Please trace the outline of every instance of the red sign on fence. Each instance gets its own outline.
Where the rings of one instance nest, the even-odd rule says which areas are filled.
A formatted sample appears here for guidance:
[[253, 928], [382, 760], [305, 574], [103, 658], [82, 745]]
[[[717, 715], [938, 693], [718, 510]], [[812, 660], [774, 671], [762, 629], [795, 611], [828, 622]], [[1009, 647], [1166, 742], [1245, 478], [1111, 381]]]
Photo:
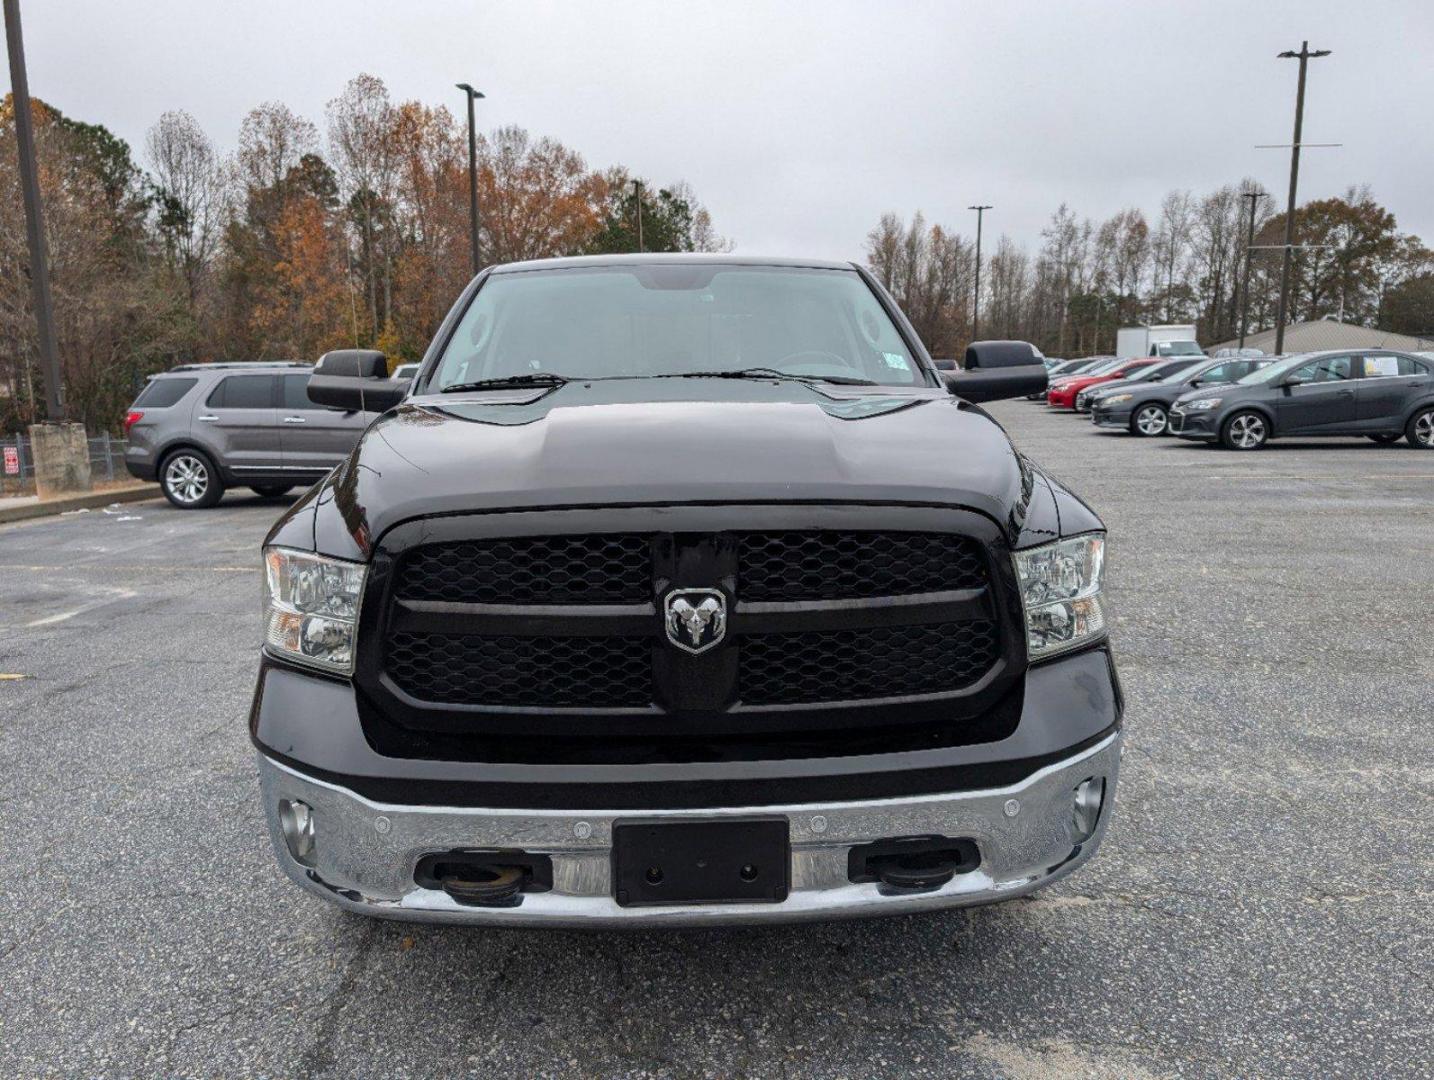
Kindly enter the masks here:
[[3, 469], [5, 474], [10, 475], [20, 475], [20, 466], [18, 452], [18, 448], [13, 446], [7, 446], [3, 448]]

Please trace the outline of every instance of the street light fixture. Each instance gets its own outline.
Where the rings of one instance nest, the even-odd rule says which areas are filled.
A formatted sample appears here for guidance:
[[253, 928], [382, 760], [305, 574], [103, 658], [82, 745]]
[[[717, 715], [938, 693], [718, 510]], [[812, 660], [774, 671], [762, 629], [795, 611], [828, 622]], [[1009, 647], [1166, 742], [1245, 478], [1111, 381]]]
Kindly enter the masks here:
[[984, 210], [993, 208], [990, 204], [969, 206], [968, 209], [978, 212], [978, 224], [975, 255], [975, 271], [972, 340], [979, 340], [979, 315], [982, 230]]
[[1306, 40], [1299, 51], [1286, 51], [1278, 54], [1278, 58], [1299, 59], [1298, 87], [1292, 146], [1291, 165], [1285, 231], [1280, 294], [1277, 316], [1275, 354], [1283, 353], [1285, 323], [1287, 312], [1294, 241], [1294, 221], [1302, 132], [1302, 123], [1308, 59], [1330, 56], [1330, 50], [1310, 51]]
[[1239, 341], [1239, 348], [1244, 349], [1248, 321], [1249, 280], [1253, 252], [1254, 228], [1258, 200], [1269, 197], [1267, 193], [1260, 191], [1244, 192], [1242, 197], [1249, 200], [1249, 212], [1247, 249], [1243, 272]]
[[47, 418], [53, 422], [64, 422], [66, 413], [53, 318], [53, 305], [49, 271], [49, 263], [35, 153], [33, 122], [24, 55], [18, 0], [2, 0], [19, 156], [19, 167], [26, 221], [30, 260], [29, 273], [34, 304], [42, 375], [45, 385]]
[[472, 270], [475, 275], [481, 270], [479, 250], [479, 218], [477, 184], [475, 110], [475, 101], [486, 96], [465, 83], [457, 84], [457, 88], [465, 92], [467, 101], [468, 144], [469, 148], [470, 225]]

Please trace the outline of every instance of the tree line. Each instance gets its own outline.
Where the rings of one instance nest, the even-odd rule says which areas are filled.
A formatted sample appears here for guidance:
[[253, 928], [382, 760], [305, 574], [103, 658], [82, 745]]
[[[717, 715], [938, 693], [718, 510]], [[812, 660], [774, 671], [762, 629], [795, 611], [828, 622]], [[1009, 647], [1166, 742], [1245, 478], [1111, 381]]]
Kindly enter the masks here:
[[[52, 270], [57, 338], [70, 411], [93, 430], [114, 429], [145, 375], [185, 362], [312, 358], [335, 347], [379, 347], [394, 363], [418, 358], [471, 273], [467, 131], [446, 107], [392, 100], [381, 79], [359, 74], [327, 105], [321, 126], [276, 101], [259, 105], [242, 120], [234, 153], [224, 154], [190, 114], [168, 111], [148, 130], [140, 161], [127, 143], [102, 126], [71, 119], [42, 101], [32, 100], [40, 181]], [[721, 250], [728, 246], [688, 184], [648, 184], [621, 165], [596, 170], [560, 141], [507, 126], [477, 137], [481, 259], [486, 264], [548, 256], [637, 250], [639, 206], [645, 251]], [[13, 100], [7, 95], [0, 109], [0, 430], [14, 431], [41, 417], [43, 406], [14, 135]]]
[[[1166, 195], [1153, 222], [1140, 208], [1127, 208], [1100, 222], [1080, 217], [1064, 203], [1051, 215], [1034, 254], [1004, 235], [982, 254], [980, 329], [981, 338], [1030, 340], [1050, 356], [1082, 356], [1113, 352], [1117, 327], [1155, 323], [1194, 323], [1204, 345], [1238, 337], [1250, 201], [1242, 196], [1258, 187], [1248, 179], [1200, 196], [1179, 189]], [[1400, 333], [1434, 335], [1434, 255], [1418, 237], [1398, 232], [1394, 215], [1376, 202], [1369, 187], [1357, 187], [1338, 197], [1309, 201], [1295, 210], [1296, 241], [1288, 322], [1331, 318]], [[934, 356], [959, 356], [972, 335], [975, 268], [974, 242], [957, 231], [925, 220], [919, 210], [908, 222], [895, 213], [885, 213], [867, 237], [867, 263], [904, 308]], [[1281, 258], [1286, 215], [1274, 212], [1269, 198], [1256, 200], [1255, 237], [1249, 284], [1248, 327], [1251, 332], [1275, 325], [1280, 286]]]

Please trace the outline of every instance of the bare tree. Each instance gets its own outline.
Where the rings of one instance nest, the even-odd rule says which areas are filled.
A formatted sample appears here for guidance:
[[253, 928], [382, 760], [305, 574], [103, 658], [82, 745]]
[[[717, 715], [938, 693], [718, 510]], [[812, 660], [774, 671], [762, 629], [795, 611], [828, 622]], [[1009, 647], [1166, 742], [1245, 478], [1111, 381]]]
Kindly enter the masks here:
[[1177, 190], [1168, 193], [1162, 201], [1161, 216], [1155, 240], [1156, 261], [1161, 266], [1165, 279], [1164, 316], [1165, 322], [1172, 322], [1175, 316], [1173, 305], [1176, 269], [1183, 270], [1184, 262], [1188, 255], [1194, 212], [1193, 198], [1189, 192]]
[[364, 276], [372, 331], [376, 335], [393, 320], [393, 275], [396, 239], [390, 226], [397, 202], [398, 156], [394, 138], [395, 112], [384, 83], [373, 75], [361, 74], [350, 80], [341, 95], [328, 103], [326, 110], [330, 151], [340, 179], [342, 193], [357, 219], [361, 242], [360, 266]]
[[197, 306], [201, 285], [208, 272], [220, 238], [226, 207], [225, 171], [209, 138], [189, 113], [181, 111], [165, 112], [146, 135], [146, 151], [153, 171], [158, 207], [158, 228], [173, 266], [183, 278], [191, 309]]
[[250, 187], [260, 189], [279, 189], [304, 155], [315, 151], [318, 143], [317, 129], [313, 123], [299, 116], [281, 102], [267, 102], [256, 107], [247, 114], [241, 124], [239, 139], [238, 164], [242, 178]]

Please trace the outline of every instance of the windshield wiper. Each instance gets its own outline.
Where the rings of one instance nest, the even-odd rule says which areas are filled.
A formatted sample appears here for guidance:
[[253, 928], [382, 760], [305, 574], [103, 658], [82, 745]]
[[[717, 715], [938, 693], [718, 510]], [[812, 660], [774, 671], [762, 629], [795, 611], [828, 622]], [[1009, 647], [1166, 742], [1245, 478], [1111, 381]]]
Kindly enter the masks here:
[[835, 375], [805, 375], [786, 372], [770, 367], [752, 367], [743, 369], [667, 373], [670, 377], [699, 378], [754, 379], [777, 379], [801, 382], [819, 382], [843, 385], [880, 385], [873, 380], [858, 377]]
[[443, 387], [439, 393], [467, 392], [508, 387], [553, 387], [562, 386], [571, 380], [567, 376], [549, 372], [532, 372], [503, 377], [493, 378], [453, 384]]

